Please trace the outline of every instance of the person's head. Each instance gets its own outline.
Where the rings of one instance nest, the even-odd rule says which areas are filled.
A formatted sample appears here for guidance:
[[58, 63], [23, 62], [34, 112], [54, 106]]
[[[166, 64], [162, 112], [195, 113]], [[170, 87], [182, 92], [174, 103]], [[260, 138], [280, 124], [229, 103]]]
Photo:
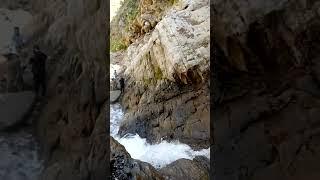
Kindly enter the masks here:
[[20, 28], [16, 26], [15, 28], [14, 26], [14, 34], [19, 35], [20, 33]]
[[33, 48], [33, 52], [35, 53], [40, 51], [40, 49], [38, 45], [34, 45]]

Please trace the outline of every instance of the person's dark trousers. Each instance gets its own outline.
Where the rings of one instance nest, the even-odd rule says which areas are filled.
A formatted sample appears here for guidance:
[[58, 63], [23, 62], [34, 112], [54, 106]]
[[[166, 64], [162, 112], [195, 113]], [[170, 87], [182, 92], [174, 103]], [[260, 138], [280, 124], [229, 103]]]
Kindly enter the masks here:
[[42, 88], [42, 96], [45, 96], [46, 94], [46, 82], [44, 78], [42, 81], [41, 79], [40, 85]]
[[38, 96], [41, 94], [39, 93], [41, 89], [42, 91], [42, 96], [45, 96], [46, 94], [46, 83], [45, 78], [35, 78], [34, 81], [34, 87], [36, 95]]
[[37, 97], [39, 96], [40, 83], [39, 80], [34, 78], [34, 90]]

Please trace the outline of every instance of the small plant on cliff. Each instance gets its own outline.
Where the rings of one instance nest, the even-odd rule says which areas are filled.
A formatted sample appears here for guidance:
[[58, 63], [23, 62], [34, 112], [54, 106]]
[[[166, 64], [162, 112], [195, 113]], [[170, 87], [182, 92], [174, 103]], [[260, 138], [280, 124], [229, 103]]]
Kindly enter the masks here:
[[163, 78], [163, 74], [160, 67], [156, 67], [155, 70], [155, 79], [157, 80], [161, 80]]
[[139, 1], [135, 0], [124, 0], [117, 14], [113, 19], [111, 23], [112, 24], [111, 29], [111, 35], [110, 48], [111, 52], [113, 52], [121, 50], [126, 49], [128, 45], [127, 41], [128, 37], [126, 36], [131, 33], [127, 33], [131, 30], [128, 28], [132, 25], [139, 14], [140, 10], [139, 9]]
[[111, 52], [115, 52], [121, 50], [128, 48], [127, 47], [124, 41], [118, 37], [114, 38], [111, 37], [110, 44], [110, 50]]
[[169, 0], [170, 4], [173, 5], [177, 4], [179, 1], [180, 0]]
[[139, 5], [136, 0], [127, 0], [127, 8], [126, 21], [127, 27], [132, 23], [139, 13]]

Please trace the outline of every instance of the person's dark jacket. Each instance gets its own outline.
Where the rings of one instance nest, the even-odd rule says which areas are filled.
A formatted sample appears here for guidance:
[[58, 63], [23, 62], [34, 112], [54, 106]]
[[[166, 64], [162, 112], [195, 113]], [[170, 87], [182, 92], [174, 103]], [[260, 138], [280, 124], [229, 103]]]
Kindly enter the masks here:
[[122, 90], [124, 87], [124, 78], [121, 78], [120, 81], [120, 86]]
[[46, 63], [47, 55], [46, 55], [40, 51], [36, 52], [35, 52], [33, 56], [30, 60], [30, 62], [32, 66], [32, 73], [34, 74], [34, 78], [37, 79], [44, 78], [45, 76]]

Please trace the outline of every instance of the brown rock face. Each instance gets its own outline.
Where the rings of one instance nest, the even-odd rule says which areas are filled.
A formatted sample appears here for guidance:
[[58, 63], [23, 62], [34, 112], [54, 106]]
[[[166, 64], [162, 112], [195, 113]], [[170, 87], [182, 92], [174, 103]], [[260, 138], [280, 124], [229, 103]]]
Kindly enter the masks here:
[[45, 104], [42, 110], [41, 115], [37, 123], [38, 134], [42, 143], [46, 162], [46, 167], [42, 175], [42, 179], [59, 179], [63, 180], [68, 179], [106, 179], [108, 166], [107, 158], [109, 154], [106, 142], [105, 115], [103, 108], [103, 104], [106, 100], [107, 96], [107, 92], [105, 84], [106, 80], [106, 67], [105, 63], [106, 59], [106, 14], [107, 1], [98, 0], [90, 1], [49, 1], [34, 1], [33, 6], [36, 12], [33, 20], [26, 29], [26, 33], [33, 43], [38, 43], [41, 49], [49, 55], [47, 66], [48, 82], [47, 104]]
[[208, 159], [205, 157], [199, 156], [194, 159], [195, 160], [180, 159], [176, 161], [161, 169], [160, 171], [166, 179], [173, 179], [198, 180], [205, 180], [209, 179], [209, 169], [210, 163]]
[[221, 180], [228, 179], [298, 179], [320, 179], [319, 168], [315, 165], [320, 159], [318, 138], [320, 103], [319, 68], [320, 30], [320, 22], [319, 13], [320, 3], [316, 1], [250, 1], [226, 1], [215, 0], [214, 7], [216, 21], [215, 45], [216, 53], [214, 77], [214, 112], [213, 123], [214, 147], [213, 160], [215, 165], [213, 178]]
[[150, 33], [146, 34], [143, 39], [139, 40], [131, 45], [127, 50], [123, 59], [124, 71], [124, 76], [126, 76], [125, 91], [122, 102], [126, 112], [124, 122], [120, 128], [120, 136], [129, 133], [137, 133], [142, 137], [153, 143], [158, 142], [162, 139], [171, 140], [177, 139], [194, 147], [201, 148], [209, 146], [209, 129], [210, 125], [209, 106], [209, 44], [210, 40], [209, 25], [209, 0], [202, 0], [200, 1], [181, 1], [179, 5], [172, 7], [163, 18]]
[[130, 91], [131, 87], [130, 86], [126, 87], [127, 91], [123, 97], [124, 107], [128, 109], [124, 123], [120, 128], [120, 135], [123, 135], [127, 133], [137, 133], [142, 137], [147, 139], [152, 142], [158, 142], [162, 138], [169, 140], [179, 139], [180, 141], [199, 148], [204, 147], [208, 144], [209, 138], [210, 116], [209, 118], [209, 93], [208, 84], [204, 83], [198, 87], [194, 87], [191, 85], [180, 85], [170, 82], [161, 82], [160, 86], [148, 89], [137, 89], [137, 86], [133, 87], [134, 91]]

